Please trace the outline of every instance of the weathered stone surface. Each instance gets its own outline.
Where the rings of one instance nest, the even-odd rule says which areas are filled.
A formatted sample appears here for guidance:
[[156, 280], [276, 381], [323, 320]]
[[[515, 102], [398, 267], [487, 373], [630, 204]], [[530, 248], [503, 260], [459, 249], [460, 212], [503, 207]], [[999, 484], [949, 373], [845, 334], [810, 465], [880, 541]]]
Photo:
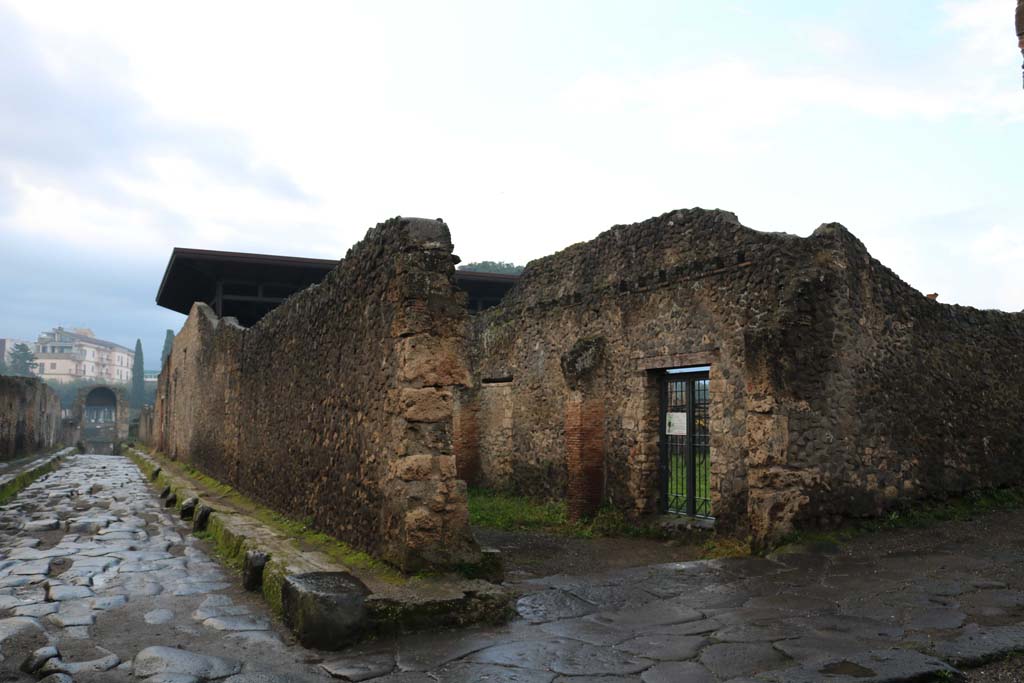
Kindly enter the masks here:
[[731, 643], [711, 645], [702, 651], [699, 660], [703, 665], [721, 679], [726, 680], [779, 667], [787, 662], [788, 658], [769, 644], [755, 644]]
[[[220, 320], [206, 304], [197, 304], [176, 338], [160, 378], [155, 407], [140, 416], [140, 431], [150, 444], [294, 518], [311, 519], [314, 526], [409, 571], [472, 565], [481, 557], [468, 525], [465, 484], [457, 477], [451, 452], [454, 390], [470, 381], [463, 346], [467, 311], [453, 282], [455, 260], [444, 222], [396, 217], [371, 229], [323, 281], [292, 296], [254, 327], [245, 330], [230, 320]], [[391, 466], [405, 456], [429, 456], [432, 466], [414, 481], [397, 475]]]
[[38, 649], [31, 653], [22, 663], [20, 669], [26, 673], [33, 674], [41, 668], [48, 660], [59, 656], [59, 652], [57, 648], [53, 646], [47, 646]]
[[715, 683], [716, 679], [706, 668], [695, 662], [664, 662], [655, 665], [643, 673], [641, 679], [643, 683]]
[[206, 530], [208, 525], [210, 516], [214, 513], [214, 509], [208, 505], [200, 504], [195, 513], [193, 519], [193, 532], [202, 532]]
[[976, 666], [1012, 653], [1024, 650], [1024, 623], [1010, 626], [979, 628], [975, 626], [966, 628], [960, 636], [952, 640], [940, 641], [934, 647], [934, 653], [939, 657], [959, 666]]
[[197, 498], [191, 497], [182, 502], [180, 509], [180, 518], [183, 520], [192, 520], [199, 502]]
[[[598, 502], [611, 502], [627, 514], [654, 513], [663, 505], [659, 477], [659, 374], [670, 368], [709, 366], [710, 497], [717, 528], [750, 529], [758, 546], [768, 545], [800, 526], [829, 527], [848, 517], [875, 516], [917, 498], [1024, 482], [1017, 414], [1024, 412], [1024, 357], [1019, 352], [1024, 315], [941, 304], [924, 297], [871, 257], [862, 244], [839, 224], [823, 225], [808, 238], [749, 230], [727, 212], [692, 209], [671, 212], [636, 224], [615, 226], [594, 239], [532, 262], [502, 302], [474, 317], [466, 346], [472, 361], [473, 383], [456, 397], [457, 467], [470, 484], [571, 501], [594, 482]], [[979, 396], [979, 403], [950, 403], [966, 387]], [[971, 434], [967, 446], [948, 435]]]
[[39, 683], [74, 683], [73, 678], [65, 673], [55, 673], [40, 679]]
[[133, 674], [141, 679], [165, 673], [181, 674], [208, 679], [224, 678], [240, 672], [242, 666], [239, 662], [219, 657], [215, 657], [162, 646], [150, 646], [137, 653], [133, 663]]
[[756, 679], [778, 683], [819, 683], [824, 680], [844, 681], [870, 683], [901, 683], [920, 680], [938, 680], [943, 675], [952, 680], [960, 675], [955, 668], [935, 658], [910, 650], [889, 649], [867, 652], [829, 661], [821, 661], [811, 665], [760, 674]]
[[0, 375], [0, 460], [8, 460], [20, 455], [33, 454], [51, 450], [61, 439], [61, 402], [55, 391], [39, 378], [19, 377]]
[[282, 609], [285, 622], [304, 646], [330, 650], [336, 650], [356, 641], [367, 626], [365, 599], [369, 592], [365, 585], [355, 577], [344, 572], [330, 573], [319, 572], [299, 575], [287, 576], [282, 587]]
[[263, 571], [270, 557], [266, 553], [256, 550], [248, 550], [245, 555], [244, 559], [242, 577], [242, 584], [245, 590], [252, 591], [259, 590], [263, 582]]
[[389, 654], [383, 654], [372, 656], [365, 656], [357, 658], [336, 660], [323, 663], [320, 667], [333, 677], [355, 682], [364, 681], [377, 678], [391, 672], [395, 667], [394, 657]]

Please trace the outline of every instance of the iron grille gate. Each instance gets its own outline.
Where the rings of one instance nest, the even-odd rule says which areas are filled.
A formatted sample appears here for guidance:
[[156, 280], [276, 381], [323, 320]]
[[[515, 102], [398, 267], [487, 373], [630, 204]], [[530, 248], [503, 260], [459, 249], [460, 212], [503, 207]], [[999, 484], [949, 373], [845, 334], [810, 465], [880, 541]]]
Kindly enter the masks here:
[[706, 371], [693, 372], [681, 370], [666, 372], [662, 379], [660, 437], [662, 502], [666, 512], [711, 518], [710, 481], [709, 394], [709, 377]]

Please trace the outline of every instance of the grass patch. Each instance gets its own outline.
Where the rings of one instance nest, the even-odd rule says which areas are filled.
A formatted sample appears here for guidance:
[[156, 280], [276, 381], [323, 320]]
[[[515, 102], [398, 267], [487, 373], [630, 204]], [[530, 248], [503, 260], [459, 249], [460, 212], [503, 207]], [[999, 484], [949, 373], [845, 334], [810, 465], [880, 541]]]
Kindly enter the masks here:
[[621, 511], [610, 506], [601, 507], [591, 519], [574, 522], [569, 519], [566, 501], [542, 500], [481, 489], [470, 489], [468, 499], [469, 516], [471, 525], [508, 531], [534, 531], [581, 538], [626, 536], [664, 538], [667, 534], [654, 525], [640, 524], [627, 518]]
[[701, 551], [700, 555], [701, 559], [716, 559], [734, 557], [745, 557], [751, 555], [750, 546], [750, 539], [730, 536], [720, 536], [716, 534], [701, 544]]
[[525, 530], [548, 531], [558, 530], [569, 531], [572, 526], [568, 520], [567, 507], [564, 501], [543, 501], [524, 497], [508, 495], [491, 491], [471, 488], [468, 495], [469, 521], [474, 525], [510, 531], [520, 531]]

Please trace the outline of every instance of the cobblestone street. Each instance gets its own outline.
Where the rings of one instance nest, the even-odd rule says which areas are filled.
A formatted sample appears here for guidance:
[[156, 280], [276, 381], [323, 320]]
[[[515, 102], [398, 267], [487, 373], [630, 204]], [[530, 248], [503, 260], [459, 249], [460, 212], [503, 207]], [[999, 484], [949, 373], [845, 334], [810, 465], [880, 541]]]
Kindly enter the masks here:
[[[79, 454], [66, 459], [59, 469], [35, 482], [1, 510], [3, 559], [0, 563], [0, 606], [9, 616], [0, 622], [5, 680], [37, 680], [37, 676], [52, 675], [46, 681], [127, 681], [142, 678], [158, 683], [182, 683], [223, 678], [234, 683], [260, 683], [319, 680], [315, 654], [284, 642], [281, 627], [273, 623], [263, 602], [239, 589], [237, 580], [199, 549], [185, 527], [164, 510], [136, 467], [125, 457]], [[19, 670], [28, 654], [43, 647], [36, 677]], [[51, 643], [61, 653], [47, 660]]]
[[[371, 642], [342, 653], [315, 652], [296, 646], [258, 598], [239, 589], [237, 577], [217, 564], [166, 510], [129, 459], [114, 456], [80, 455], [69, 458], [2, 508], [3, 559], [0, 563], [0, 645], [4, 680], [64, 682], [149, 680], [153, 683], [192, 683], [209, 680], [250, 683], [339, 679], [383, 683], [553, 682], [668, 683], [951, 680], [951, 664], [976, 665], [990, 656], [1024, 647], [1024, 512], [998, 513], [972, 521], [865, 537], [832, 554], [805, 554], [646, 566], [583, 577], [556, 576], [525, 582], [517, 608], [521, 617], [507, 626], [421, 634]], [[973, 677], [969, 680], [1016, 680], [1012, 664], [1005, 664], [990, 679]]]

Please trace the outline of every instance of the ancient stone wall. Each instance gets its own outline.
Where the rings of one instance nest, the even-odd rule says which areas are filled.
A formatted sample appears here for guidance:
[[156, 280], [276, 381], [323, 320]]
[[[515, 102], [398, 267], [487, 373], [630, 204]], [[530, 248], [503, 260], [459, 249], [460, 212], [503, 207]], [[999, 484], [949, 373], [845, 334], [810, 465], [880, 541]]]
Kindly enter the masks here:
[[161, 374], [153, 414], [151, 443], [172, 457], [183, 460], [281, 512], [310, 521], [317, 528], [387, 560], [406, 571], [474, 562], [480, 555], [468, 527], [465, 484], [456, 477], [452, 433], [454, 393], [470, 379], [462, 354], [467, 313], [453, 282], [455, 260], [447, 226], [439, 221], [395, 218], [370, 230], [323, 282], [293, 296], [251, 328], [243, 330], [231, 318], [219, 320], [207, 306], [196, 303]]
[[59, 398], [55, 391], [38, 378], [0, 376], [0, 461], [50, 450], [61, 443], [61, 408]]
[[1024, 483], [1024, 431], [1018, 416], [1024, 408], [1024, 315], [942, 304], [922, 296], [868, 254], [863, 245], [839, 224], [823, 225], [806, 241], [814, 256], [790, 276], [778, 307], [744, 332], [747, 351], [750, 520], [757, 537], [770, 542], [793, 526], [829, 526], [848, 516], [873, 516], [909, 500], [959, 494], [975, 489]]
[[[947, 306], [927, 299], [869, 256], [862, 244], [839, 225], [825, 225], [808, 238], [749, 230], [727, 212], [695, 210], [673, 212], [635, 225], [615, 227], [592, 240], [531, 263], [504, 303], [475, 317], [469, 344], [475, 382], [458, 397], [459, 423], [472, 424], [473, 439], [457, 433], [459, 468], [472, 482], [522, 493], [570, 498], [571, 507], [583, 512], [605, 501], [635, 515], [659, 510], [659, 378], [667, 368], [710, 366], [711, 512], [721, 526], [749, 528], [757, 543], [771, 542], [798, 525], [831, 525], [847, 515], [875, 515], [906, 500], [1024, 481], [1024, 449], [1018, 416], [1024, 408], [1024, 315]], [[500, 411], [488, 409], [487, 381], [507, 386]]]

